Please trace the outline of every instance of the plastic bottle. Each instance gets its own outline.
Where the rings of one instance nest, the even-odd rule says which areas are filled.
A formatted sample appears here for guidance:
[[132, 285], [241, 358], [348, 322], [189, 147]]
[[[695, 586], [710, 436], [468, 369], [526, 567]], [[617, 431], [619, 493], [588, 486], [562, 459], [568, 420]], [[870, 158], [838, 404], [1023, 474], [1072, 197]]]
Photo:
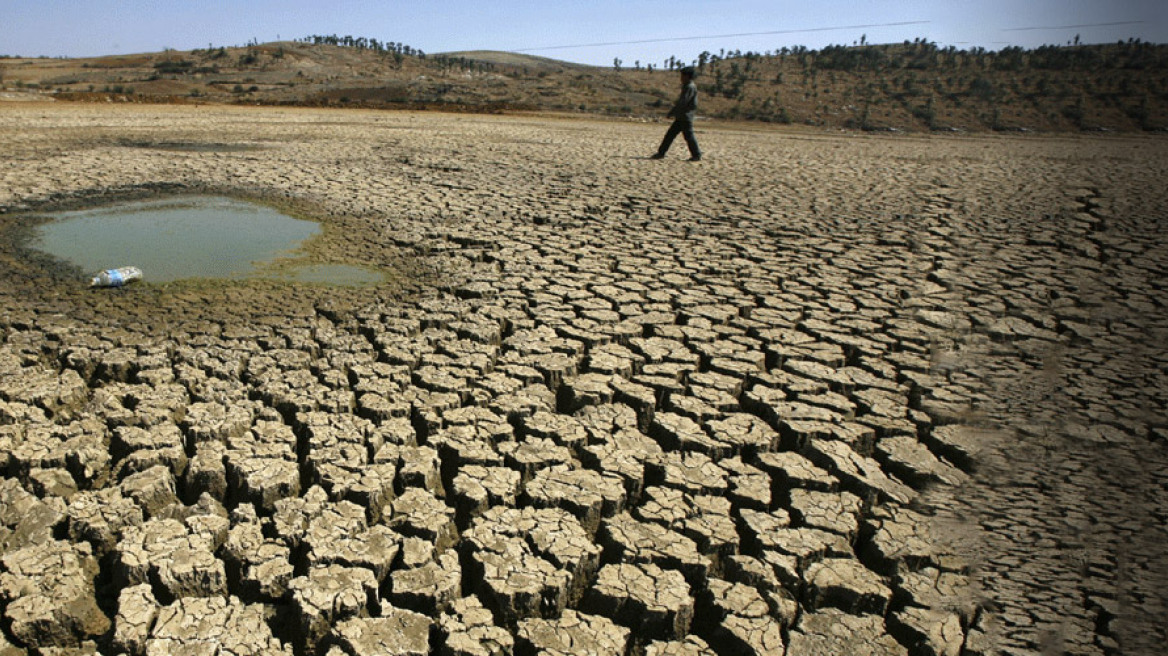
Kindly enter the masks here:
[[92, 287], [120, 287], [133, 281], [140, 280], [143, 276], [142, 272], [139, 268], [131, 266], [102, 271], [92, 278], [90, 285]]

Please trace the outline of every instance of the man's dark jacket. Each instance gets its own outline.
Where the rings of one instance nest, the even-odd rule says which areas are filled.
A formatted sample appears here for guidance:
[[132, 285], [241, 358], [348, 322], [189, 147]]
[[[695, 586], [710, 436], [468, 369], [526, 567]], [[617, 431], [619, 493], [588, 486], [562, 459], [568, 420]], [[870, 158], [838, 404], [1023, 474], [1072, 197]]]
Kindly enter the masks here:
[[690, 123], [694, 121], [694, 115], [697, 108], [697, 91], [696, 84], [691, 80], [684, 86], [680, 95], [674, 106], [670, 111], [667, 116]]

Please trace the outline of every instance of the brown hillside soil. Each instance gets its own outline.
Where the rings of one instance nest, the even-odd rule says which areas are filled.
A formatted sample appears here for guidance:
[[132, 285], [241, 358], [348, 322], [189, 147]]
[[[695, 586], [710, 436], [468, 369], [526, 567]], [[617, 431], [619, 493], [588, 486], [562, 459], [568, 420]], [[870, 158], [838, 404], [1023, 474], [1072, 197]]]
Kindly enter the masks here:
[[[1168, 46], [1137, 43], [994, 52], [943, 50], [927, 42], [769, 54], [739, 53], [703, 56], [699, 65], [700, 115], [704, 117], [882, 132], [1156, 132], [1168, 129]], [[33, 91], [66, 100], [170, 102], [182, 97], [197, 102], [465, 110], [478, 111], [536, 110], [631, 117], [663, 117], [677, 94], [677, 73], [635, 64], [616, 69], [585, 66], [513, 53], [471, 52], [421, 57], [349, 47], [282, 42], [254, 46], [68, 60], [0, 58], [0, 83], [10, 91]]]
[[[601, 653], [787, 654], [1159, 654], [1168, 599], [1168, 422], [1165, 210], [1168, 143], [1159, 137], [900, 136], [708, 125], [697, 132], [707, 158], [689, 164], [679, 143], [665, 161], [648, 161], [665, 126], [562, 118], [323, 109], [0, 102], [0, 523], [0, 650], [184, 654], [217, 645], [232, 653], [535, 653], [573, 648]], [[318, 257], [393, 270], [391, 283], [356, 289], [270, 283], [187, 282], [90, 291], [82, 275], [29, 249], [35, 211], [194, 191], [261, 199], [325, 224]]]

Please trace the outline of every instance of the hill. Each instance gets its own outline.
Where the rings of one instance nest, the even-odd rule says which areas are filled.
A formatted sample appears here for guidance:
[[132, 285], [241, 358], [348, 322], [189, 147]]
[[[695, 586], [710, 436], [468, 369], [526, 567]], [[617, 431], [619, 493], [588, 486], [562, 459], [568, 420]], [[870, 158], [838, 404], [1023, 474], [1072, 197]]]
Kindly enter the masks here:
[[[920, 39], [899, 44], [782, 49], [771, 53], [704, 52], [696, 62], [703, 117], [803, 124], [833, 128], [898, 131], [998, 130], [1037, 131], [1160, 131], [1168, 128], [1168, 46], [1132, 41], [1106, 45], [1047, 46], [1031, 50], [1008, 48], [998, 52], [944, 48]], [[676, 72], [650, 67], [599, 68], [517, 53], [473, 51], [428, 55], [402, 44], [347, 37], [311, 37], [307, 40], [83, 59], [0, 59], [0, 91], [74, 101], [193, 102], [440, 109], [466, 111], [550, 111], [661, 118], [678, 92]]]
[[434, 56], [455, 59], [461, 59], [490, 65], [529, 69], [537, 71], [553, 71], [582, 70], [594, 68], [592, 66], [526, 54], [500, 51], [478, 50], [476, 51], [465, 51], [441, 53]]

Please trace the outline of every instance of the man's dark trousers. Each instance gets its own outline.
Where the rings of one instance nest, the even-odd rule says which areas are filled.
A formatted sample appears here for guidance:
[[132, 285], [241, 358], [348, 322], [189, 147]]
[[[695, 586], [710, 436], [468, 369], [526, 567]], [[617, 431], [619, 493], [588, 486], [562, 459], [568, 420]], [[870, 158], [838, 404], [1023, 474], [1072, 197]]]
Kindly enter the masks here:
[[693, 129], [693, 125], [692, 121], [681, 119], [676, 119], [667, 131], [659, 148], [657, 155], [662, 157], [666, 154], [675, 138], [679, 133], [683, 135], [689, 149], [691, 156], [696, 159], [701, 158], [701, 154]]

